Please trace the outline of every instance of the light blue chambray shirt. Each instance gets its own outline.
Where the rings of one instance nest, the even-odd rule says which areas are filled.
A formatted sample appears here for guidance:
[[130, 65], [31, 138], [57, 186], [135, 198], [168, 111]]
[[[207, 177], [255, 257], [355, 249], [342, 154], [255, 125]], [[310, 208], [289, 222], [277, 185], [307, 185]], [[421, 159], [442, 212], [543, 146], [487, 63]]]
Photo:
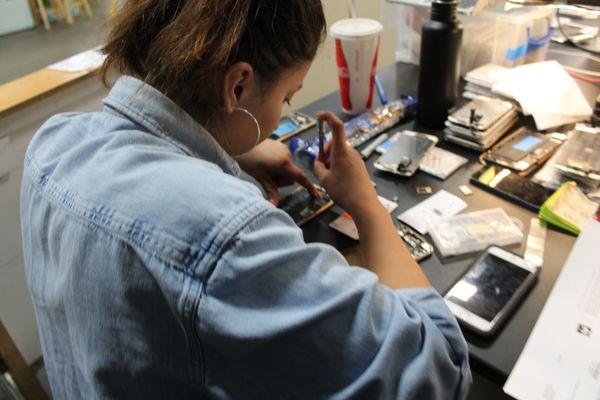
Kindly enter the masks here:
[[466, 343], [454, 319], [436, 291], [430, 288], [394, 290], [380, 284], [376, 275], [363, 268], [349, 266], [338, 250], [325, 244], [307, 244], [289, 216], [266, 201], [257, 187], [239, 178], [240, 168], [201, 126], [164, 95], [132, 77], [120, 78], [98, 112], [61, 114], [50, 119], [35, 135], [26, 154], [21, 201], [21, 215], [26, 273], [37, 316], [45, 363], [55, 399], [134, 398], [274, 399], [361, 398], [464, 399], [471, 381]]

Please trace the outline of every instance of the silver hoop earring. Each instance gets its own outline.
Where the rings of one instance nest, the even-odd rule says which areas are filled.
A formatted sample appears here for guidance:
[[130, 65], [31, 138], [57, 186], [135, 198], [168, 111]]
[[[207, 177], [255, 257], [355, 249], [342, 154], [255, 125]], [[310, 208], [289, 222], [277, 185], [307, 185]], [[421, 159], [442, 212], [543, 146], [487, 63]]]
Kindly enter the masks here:
[[239, 107], [234, 107], [233, 110], [242, 112], [243, 113], [250, 117], [253, 121], [256, 127], [257, 131], [257, 135], [255, 144], [248, 150], [240, 154], [233, 156], [235, 159], [235, 157], [239, 157], [246, 154], [256, 147], [259, 143], [260, 142], [261, 132], [259, 124], [257, 120], [252, 113], [247, 110], [247, 109]]

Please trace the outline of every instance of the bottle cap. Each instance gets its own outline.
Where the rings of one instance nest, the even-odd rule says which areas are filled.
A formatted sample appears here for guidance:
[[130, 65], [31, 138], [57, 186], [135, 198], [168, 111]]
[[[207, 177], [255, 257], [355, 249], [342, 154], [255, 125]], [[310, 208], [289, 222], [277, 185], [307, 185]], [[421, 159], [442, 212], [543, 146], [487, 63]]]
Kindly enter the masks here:
[[356, 39], [374, 36], [380, 33], [384, 29], [381, 23], [373, 19], [357, 18], [353, 18], [351, 19], [345, 19], [335, 22], [330, 28], [330, 33], [334, 38], [345, 39]]

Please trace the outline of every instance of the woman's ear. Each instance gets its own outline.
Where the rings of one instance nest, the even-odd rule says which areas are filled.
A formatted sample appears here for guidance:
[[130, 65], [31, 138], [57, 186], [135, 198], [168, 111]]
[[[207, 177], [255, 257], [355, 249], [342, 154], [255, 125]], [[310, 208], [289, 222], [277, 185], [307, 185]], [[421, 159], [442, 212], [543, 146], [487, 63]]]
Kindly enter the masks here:
[[235, 106], [236, 107], [248, 97], [252, 91], [255, 82], [253, 69], [251, 65], [245, 62], [236, 62], [227, 69], [223, 81], [223, 107], [227, 113], [232, 113]]

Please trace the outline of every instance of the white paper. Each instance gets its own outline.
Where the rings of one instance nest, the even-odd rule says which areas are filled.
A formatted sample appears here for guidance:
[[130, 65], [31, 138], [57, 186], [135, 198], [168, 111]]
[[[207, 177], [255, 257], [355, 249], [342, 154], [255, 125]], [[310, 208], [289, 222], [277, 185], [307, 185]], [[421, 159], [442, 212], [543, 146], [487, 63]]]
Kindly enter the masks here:
[[522, 353], [519, 358], [504, 387], [506, 393], [520, 400], [560, 400], [564, 399], [577, 400], [600, 399], [600, 265], [597, 248], [600, 241], [600, 222], [590, 220], [578, 238], [559, 276]]
[[378, 195], [378, 198], [381, 203], [387, 211], [391, 214], [398, 206], [398, 204], [397, 203], [393, 201]]
[[427, 199], [398, 216], [399, 220], [409, 225], [422, 234], [426, 234], [430, 223], [435, 221], [441, 218], [456, 215], [467, 207], [467, 203], [458, 197], [444, 190], [439, 191]]
[[541, 130], [579, 121], [584, 120], [592, 114], [592, 109], [574, 80], [557, 61], [547, 61], [523, 65], [503, 72], [501, 79], [493, 84], [493, 92], [505, 96], [513, 98], [519, 102], [525, 115], [533, 115], [537, 128]]
[[430, 149], [422, 160], [419, 169], [424, 172], [444, 180], [452, 174], [459, 168], [468, 162], [466, 158], [435, 146]]
[[57, 70], [67, 72], [78, 72], [96, 69], [102, 65], [106, 57], [98, 51], [98, 47], [90, 50], [79, 53], [73, 56], [49, 66], [46, 68], [53, 70]]

